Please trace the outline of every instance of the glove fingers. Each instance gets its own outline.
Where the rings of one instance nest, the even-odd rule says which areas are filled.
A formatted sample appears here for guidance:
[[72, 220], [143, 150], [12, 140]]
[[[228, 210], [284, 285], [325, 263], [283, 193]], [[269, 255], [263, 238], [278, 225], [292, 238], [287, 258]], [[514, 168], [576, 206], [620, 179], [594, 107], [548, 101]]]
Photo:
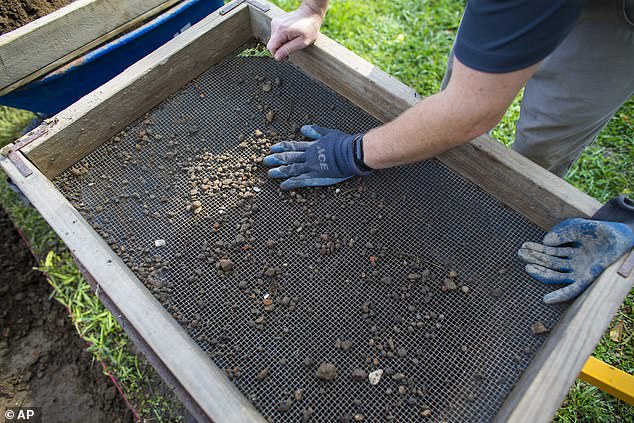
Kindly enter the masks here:
[[295, 163], [300, 163], [304, 162], [305, 152], [299, 152], [291, 151], [289, 152], [278, 153], [266, 156], [263, 161], [264, 165], [269, 166], [274, 166], [289, 165]]
[[530, 249], [523, 248], [518, 251], [518, 256], [524, 261], [529, 264], [533, 264], [545, 267], [546, 268], [562, 272], [569, 272], [572, 270], [570, 260], [546, 254]]
[[301, 175], [306, 172], [306, 165], [303, 163], [298, 163], [288, 166], [282, 166], [274, 168], [269, 170], [267, 174], [269, 178], [285, 178], [297, 176]]
[[572, 278], [572, 273], [567, 273], [559, 272], [539, 265], [533, 264], [527, 264], [525, 267], [526, 272], [535, 279], [543, 283], [548, 284], [569, 284], [575, 282]]
[[309, 187], [326, 186], [333, 185], [344, 181], [352, 177], [338, 178], [318, 178], [313, 175], [309, 174], [306, 174], [291, 178], [290, 178], [280, 184], [280, 188], [283, 190], [292, 190], [300, 188]]
[[327, 135], [330, 130], [316, 125], [305, 125], [301, 128], [300, 132], [305, 136], [312, 139], [318, 139], [323, 136]]
[[547, 304], [554, 304], [564, 302], [575, 298], [583, 292], [592, 282], [588, 280], [582, 280], [545, 295], [542, 301]]
[[528, 249], [546, 254], [552, 256], [564, 258], [571, 257], [575, 254], [575, 248], [569, 247], [556, 247], [548, 246], [541, 244], [533, 242], [525, 242], [521, 248]]
[[305, 151], [313, 142], [301, 141], [282, 141], [271, 146], [270, 151], [272, 153], [281, 153], [291, 151], [300, 151], [298, 152]]

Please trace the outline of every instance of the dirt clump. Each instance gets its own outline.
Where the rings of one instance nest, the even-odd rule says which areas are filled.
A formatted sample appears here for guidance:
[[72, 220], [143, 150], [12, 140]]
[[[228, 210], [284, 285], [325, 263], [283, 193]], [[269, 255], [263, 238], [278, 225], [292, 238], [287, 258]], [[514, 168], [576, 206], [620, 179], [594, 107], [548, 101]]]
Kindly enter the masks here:
[[337, 375], [336, 367], [333, 363], [325, 362], [321, 363], [316, 372], [315, 375], [317, 378], [326, 381], [332, 381], [336, 379]]

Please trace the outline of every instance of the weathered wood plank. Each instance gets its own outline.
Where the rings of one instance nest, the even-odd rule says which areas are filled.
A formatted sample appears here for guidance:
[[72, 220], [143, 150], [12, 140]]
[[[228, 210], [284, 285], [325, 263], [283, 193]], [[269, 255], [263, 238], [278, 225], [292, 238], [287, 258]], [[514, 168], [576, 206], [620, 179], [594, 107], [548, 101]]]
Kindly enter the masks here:
[[0, 89], [4, 89], [48, 65], [92, 42], [105, 34], [115, 30], [123, 25], [154, 8], [174, 1], [158, 0], [77, 0], [67, 6], [0, 37]]
[[252, 38], [250, 30], [249, 11], [245, 4], [227, 16], [220, 16], [217, 11], [135, 64], [100, 88], [87, 95], [55, 116], [56, 122], [48, 127], [48, 133], [22, 150], [33, 163], [49, 178], [53, 178], [93, 151], [111, 137], [232, 51]]
[[51, 226], [74, 255], [98, 282], [100, 290], [108, 296], [129, 323], [200, 408], [210, 421], [234, 422], [239, 423], [247, 421], [264, 422], [263, 418], [167, 312], [123, 262], [46, 177], [33, 164], [26, 162], [33, 174], [25, 178], [6, 157], [0, 155], [0, 166], [16, 184]]
[[[98, 37], [89, 41], [74, 50], [66, 52], [75, 45], [79, 45], [84, 40], [73, 39], [67, 44], [55, 50], [47, 51], [48, 56], [41, 56], [38, 48], [48, 47], [48, 44], [39, 44], [41, 34], [37, 31], [31, 31], [13, 43], [24, 44], [30, 42], [32, 46], [27, 50], [22, 50], [21, 54], [15, 52], [6, 68], [14, 70], [13, 74], [8, 76], [7, 82], [13, 81], [16, 77], [20, 78], [5, 86], [0, 83], [0, 95], [4, 95], [45, 75], [69, 63], [123, 33], [135, 28], [151, 18], [166, 10], [182, 0], [164, 0], [158, 5], [104, 34], [94, 33]], [[2, 59], [3, 51], [10, 51], [14, 46], [3, 45], [0, 36], [0, 63], [5, 63]], [[119, 15], [109, 15], [104, 17], [105, 20], [116, 19]], [[60, 56], [47, 64], [46, 62], [56, 57]], [[56, 24], [55, 20], [48, 25]], [[4, 57], [10, 57], [5, 52]], [[23, 77], [18, 77], [23, 74], [27, 74]]]
[[[470, 143], [451, 150], [437, 157], [442, 162], [536, 224], [547, 230], [565, 218], [590, 216], [601, 206], [598, 202], [524, 157], [505, 147], [487, 135], [483, 135]], [[381, 121], [388, 122], [422, 100], [415, 91], [325, 36], [320, 35], [315, 45], [291, 55], [290, 60], [304, 72], [321, 81]], [[270, 36], [270, 22], [273, 17], [285, 13], [273, 5], [268, 13], [263, 13], [255, 8], [251, 9], [253, 31], [256, 38], [266, 42]]]

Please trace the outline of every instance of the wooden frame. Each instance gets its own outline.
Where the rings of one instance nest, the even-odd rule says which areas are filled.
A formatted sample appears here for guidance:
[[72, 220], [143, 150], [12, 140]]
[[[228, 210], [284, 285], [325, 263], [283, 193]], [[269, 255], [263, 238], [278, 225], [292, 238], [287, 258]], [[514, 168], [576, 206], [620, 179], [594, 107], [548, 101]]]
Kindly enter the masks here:
[[176, 4], [181, 0], [78, 0], [52, 13], [10, 32], [0, 36], [0, 96], [10, 92], [58, 68], [122, 33], [131, 29], [153, 16]]
[[[47, 122], [37, 133], [4, 150], [0, 164], [56, 231], [92, 276], [99, 289], [116, 310], [116, 314], [128, 330], [144, 341], [154, 363], [159, 363], [187, 398], [197, 418], [221, 421], [264, 421], [261, 417], [144, 287], [93, 229], [49, 181], [87, 155], [140, 116], [252, 37], [265, 41], [269, 38], [271, 19], [284, 12], [272, 5], [267, 13], [253, 5], [243, 2], [224, 17], [216, 12]], [[498, 412], [497, 421], [549, 422], [634, 282], [634, 276], [622, 277], [616, 273], [622, 261], [611, 267], [579, 298], [570, 306]], [[548, 228], [566, 218], [592, 216], [600, 204], [545, 170], [488, 137], [484, 136], [437, 157], [444, 163], [541, 227]], [[292, 55], [290, 60], [306, 73], [321, 81], [380, 120], [387, 122], [420, 100], [415, 92], [325, 36], [320, 36], [315, 45]]]

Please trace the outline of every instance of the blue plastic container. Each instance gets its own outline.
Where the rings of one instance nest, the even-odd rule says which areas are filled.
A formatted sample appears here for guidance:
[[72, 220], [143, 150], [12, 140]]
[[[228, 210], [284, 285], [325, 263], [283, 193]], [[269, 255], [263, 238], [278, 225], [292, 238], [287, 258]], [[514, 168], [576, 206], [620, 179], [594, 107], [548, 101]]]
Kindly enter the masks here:
[[224, 0], [187, 0], [139, 28], [79, 58], [57, 70], [12, 92], [0, 97], [0, 104], [16, 108], [33, 111], [45, 117], [54, 115], [87, 94], [105, 83], [139, 60], [198, 22], [224, 4]]

